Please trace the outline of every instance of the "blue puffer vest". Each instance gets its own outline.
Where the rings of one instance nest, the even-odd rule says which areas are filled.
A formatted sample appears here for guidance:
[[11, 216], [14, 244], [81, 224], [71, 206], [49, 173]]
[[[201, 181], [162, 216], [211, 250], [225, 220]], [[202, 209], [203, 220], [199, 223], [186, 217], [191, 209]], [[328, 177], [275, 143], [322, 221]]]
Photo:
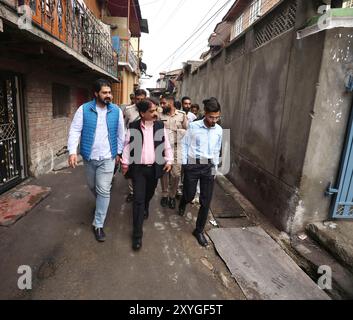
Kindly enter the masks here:
[[[98, 116], [96, 108], [96, 102], [97, 101], [93, 100], [83, 105], [83, 125], [81, 137], [80, 148], [80, 153], [85, 160], [90, 160], [92, 148], [94, 142]], [[118, 134], [119, 114], [119, 108], [113, 104], [109, 104], [107, 107], [107, 120], [108, 136], [111, 149], [112, 156], [114, 159], [117, 155], [117, 138]]]

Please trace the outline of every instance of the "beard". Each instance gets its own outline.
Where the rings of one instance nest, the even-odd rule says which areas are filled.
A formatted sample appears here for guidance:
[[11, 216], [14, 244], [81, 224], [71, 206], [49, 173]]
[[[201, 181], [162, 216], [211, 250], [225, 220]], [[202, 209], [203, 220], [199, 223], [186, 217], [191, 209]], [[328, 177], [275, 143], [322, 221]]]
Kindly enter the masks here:
[[111, 103], [111, 99], [109, 98], [102, 99], [99, 97], [97, 97], [99, 102], [106, 105], [107, 106]]
[[204, 119], [204, 121], [208, 127], [215, 127], [216, 123], [208, 121], [206, 120], [208, 119]]
[[171, 107], [164, 107], [163, 110], [163, 114], [167, 114], [171, 111]]

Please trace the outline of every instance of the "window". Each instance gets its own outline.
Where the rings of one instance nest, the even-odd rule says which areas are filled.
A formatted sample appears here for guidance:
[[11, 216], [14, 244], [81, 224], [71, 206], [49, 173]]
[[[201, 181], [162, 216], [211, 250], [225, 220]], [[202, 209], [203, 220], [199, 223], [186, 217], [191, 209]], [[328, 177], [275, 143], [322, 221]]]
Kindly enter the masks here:
[[234, 32], [233, 30], [234, 37], [232, 38], [234, 38], [240, 34], [243, 30], [243, 20], [244, 14], [242, 14], [235, 22], [234, 27]]
[[60, 84], [54, 83], [53, 82], [52, 89], [52, 95], [53, 113], [53, 117], [55, 118], [62, 117], [66, 117], [69, 115], [70, 111], [70, 89], [68, 86]]
[[261, 9], [262, 1], [260, 0], [254, 0], [251, 4], [250, 9], [250, 13], [249, 24], [251, 24], [256, 20], [258, 19], [261, 14]]

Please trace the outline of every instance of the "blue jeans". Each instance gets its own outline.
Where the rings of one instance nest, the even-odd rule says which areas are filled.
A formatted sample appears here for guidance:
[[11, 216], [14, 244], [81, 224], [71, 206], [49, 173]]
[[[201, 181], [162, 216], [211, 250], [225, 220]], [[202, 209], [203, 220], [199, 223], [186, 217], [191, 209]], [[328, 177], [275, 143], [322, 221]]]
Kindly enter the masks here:
[[96, 199], [96, 207], [94, 220], [92, 225], [98, 228], [103, 228], [107, 213], [110, 201], [110, 193], [115, 164], [115, 159], [109, 159], [100, 161], [96, 160], [84, 161], [88, 185], [91, 191]]

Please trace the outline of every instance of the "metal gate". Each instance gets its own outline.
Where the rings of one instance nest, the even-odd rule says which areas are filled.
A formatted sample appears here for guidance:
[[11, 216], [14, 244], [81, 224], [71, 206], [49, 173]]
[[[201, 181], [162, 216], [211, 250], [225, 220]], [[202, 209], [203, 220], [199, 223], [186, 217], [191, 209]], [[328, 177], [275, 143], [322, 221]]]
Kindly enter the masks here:
[[19, 183], [22, 179], [23, 175], [21, 161], [20, 143], [21, 139], [20, 132], [19, 103], [17, 86], [18, 80], [15, 75], [0, 73], [0, 193], [4, 192]]
[[334, 195], [332, 207], [332, 214], [331, 214], [333, 218], [338, 218], [353, 219], [353, 109], [351, 112], [346, 140], [345, 148], [342, 156], [341, 165], [340, 171], [338, 179], [338, 188], [332, 188], [330, 185], [325, 195]]

